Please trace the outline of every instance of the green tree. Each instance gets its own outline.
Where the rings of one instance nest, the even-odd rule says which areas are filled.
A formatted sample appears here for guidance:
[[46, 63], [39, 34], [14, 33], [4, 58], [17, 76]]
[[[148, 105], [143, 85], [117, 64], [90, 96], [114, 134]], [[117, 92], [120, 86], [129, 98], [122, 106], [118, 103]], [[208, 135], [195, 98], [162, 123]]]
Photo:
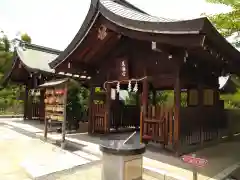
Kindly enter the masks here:
[[31, 38], [27, 33], [23, 33], [21, 36], [21, 40], [28, 43], [31, 43]]
[[68, 88], [68, 98], [67, 96], [68, 103], [67, 108], [67, 112], [69, 119], [75, 122], [79, 122], [78, 121], [83, 119], [86, 115], [85, 113], [87, 112], [88, 104], [89, 91], [85, 88], [75, 81], [71, 81]]
[[[206, 0], [211, 3], [223, 4], [232, 7], [232, 11], [227, 13], [223, 13], [212, 16], [210, 16], [210, 18], [213, 23], [220, 32], [226, 37], [233, 35], [234, 33], [238, 33], [239, 35], [240, 27], [240, 1], [238, 0]], [[235, 44], [239, 46], [240, 41], [236, 41]]]
[[[11, 111], [11, 113], [18, 112], [18, 110], [22, 109], [22, 101], [18, 100], [18, 98], [20, 94], [20, 87], [15, 85], [14, 85], [10, 82], [7, 86], [0, 90], [0, 109], [1, 113], [8, 111]], [[0, 35], [0, 78], [1, 80], [3, 76], [11, 67], [13, 54], [11, 46], [11, 42], [8, 38], [6, 34], [2, 31]]]
[[12, 57], [13, 54], [10, 49], [11, 49], [11, 45], [10, 41], [6, 35], [5, 35], [3, 31], [0, 35], [0, 78], [1, 78], [10, 65], [10, 64]]

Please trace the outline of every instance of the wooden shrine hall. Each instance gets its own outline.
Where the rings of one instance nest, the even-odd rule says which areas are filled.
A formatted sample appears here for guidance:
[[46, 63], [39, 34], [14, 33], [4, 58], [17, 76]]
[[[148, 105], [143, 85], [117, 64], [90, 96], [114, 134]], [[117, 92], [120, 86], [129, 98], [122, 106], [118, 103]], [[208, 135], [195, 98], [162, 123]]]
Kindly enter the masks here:
[[[72, 73], [80, 72], [92, 77], [89, 83], [91, 90], [89, 109], [89, 133], [108, 133], [113, 128], [117, 129], [123, 126], [140, 126], [140, 136], [142, 141], [151, 141], [159, 143], [178, 151], [191, 145], [201, 144], [219, 139], [227, 128], [223, 102], [219, 98], [219, 88], [218, 77], [233, 74], [240, 75], [240, 53], [222, 37], [207, 18], [203, 18], [181, 21], [151, 16], [123, 0], [92, 0], [89, 11], [79, 31], [69, 45], [50, 65], [57, 72], [62, 71]], [[139, 103], [134, 106], [122, 106], [118, 99], [112, 100], [111, 96], [112, 88], [117, 90], [122, 89], [128, 89], [136, 92]], [[174, 107], [165, 107], [156, 103], [155, 98], [156, 91], [174, 90]], [[95, 103], [99, 96], [93, 89], [100, 86], [105, 90], [104, 104]], [[187, 105], [183, 106], [181, 95], [187, 91]], [[154, 95], [150, 102], [150, 94]]]
[[56, 75], [53, 69], [50, 68], [48, 63], [55, 59], [60, 53], [60, 51], [40, 46], [23, 42], [19, 40], [16, 40], [18, 43], [14, 49], [14, 55], [11, 63], [12, 63], [8, 70], [5, 74], [1, 83], [3, 87], [10, 81], [17, 84], [25, 86], [24, 101], [24, 119], [36, 119], [43, 120], [44, 116], [44, 100], [43, 93], [36, 89], [39, 85], [60, 75]]

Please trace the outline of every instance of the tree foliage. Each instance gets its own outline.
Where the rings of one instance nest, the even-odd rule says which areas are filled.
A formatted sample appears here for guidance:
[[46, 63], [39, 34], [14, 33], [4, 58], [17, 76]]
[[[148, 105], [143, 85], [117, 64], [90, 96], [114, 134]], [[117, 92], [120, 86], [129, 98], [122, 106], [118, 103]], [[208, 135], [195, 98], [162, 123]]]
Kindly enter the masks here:
[[23, 33], [21, 36], [21, 40], [28, 43], [31, 43], [31, 38], [27, 33]]
[[67, 112], [69, 117], [73, 120], [80, 120], [86, 115], [85, 113], [87, 112], [88, 104], [89, 91], [78, 83], [74, 81], [73, 81], [69, 84], [68, 91], [68, 95], [67, 100], [68, 98]]
[[[5, 87], [5, 88], [0, 90], [0, 109], [1, 113], [7, 110], [13, 112], [17, 112], [22, 109], [22, 101], [17, 99], [19, 98], [21, 88], [17, 86], [10, 83]], [[8, 71], [10, 67], [13, 54], [13, 53], [11, 50], [11, 42], [6, 35], [5, 35], [3, 31], [0, 37], [0, 80], [6, 72], [7, 71]]]
[[[232, 11], [227, 13], [223, 13], [212, 16], [210, 16], [211, 21], [212, 21], [218, 30], [226, 37], [227, 37], [235, 33], [239, 33], [240, 29], [240, 1], [238, 0], [207, 0], [208, 2], [213, 3], [221, 4], [225, 5], [230, 6], [232, 7]], [[238, 42], [237, 40], [236, 45], [239, 45], [239, 41]]]

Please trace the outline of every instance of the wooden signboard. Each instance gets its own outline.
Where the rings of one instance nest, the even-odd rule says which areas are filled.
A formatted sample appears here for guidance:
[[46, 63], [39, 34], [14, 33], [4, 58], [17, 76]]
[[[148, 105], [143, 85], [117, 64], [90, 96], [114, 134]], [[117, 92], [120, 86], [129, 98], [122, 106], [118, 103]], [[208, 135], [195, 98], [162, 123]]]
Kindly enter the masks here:
[[128, 60], [125, 58], [121, 58], [119, 59], [118, 60], [117, 67], [119, 74], [119, 80], [128, 80], [129, 78]]

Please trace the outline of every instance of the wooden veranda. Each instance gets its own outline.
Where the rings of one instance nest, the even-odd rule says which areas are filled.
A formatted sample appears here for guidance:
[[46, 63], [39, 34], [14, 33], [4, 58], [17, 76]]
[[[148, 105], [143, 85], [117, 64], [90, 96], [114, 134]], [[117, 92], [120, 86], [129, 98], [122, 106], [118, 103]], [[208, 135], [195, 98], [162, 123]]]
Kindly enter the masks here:
[[[231, 73], [239, 74], [239, 61], [240, 53], [233, 47], [220, 35], [207, 18], [202, 18], [184, 21], [179, 21], [161, 18], [153, 17], [136, 8], [132, 5], [122, 0], [115, 1], [111, 0], [92, 0], [90, 9], [82, 26], [75, 37], [66, 49], [49, 65], [57, 71], [71, 72], [69, 73], [80, 72], [84, 76], [92, 77], [88, 82], [91, 92], [89, 104], [89, 133], [109, 133], [112, 128], [116, 129], [126, 126], [140, 127], [141, 140], [160, 143], [178, 152], [182, 147], [194, 144], [202, 144], [206, 141], [218, 139], [227, 126], [223, 111], [223, 103], [219, 98], [219, 89], [218, 77]], [[123, 88], [136, 91], [138, 102], [134, 107], [126, 107], [120, 108], [121, 104], [117, 98], [111, 99], [112, 88], [119, 90]], [[156, 104], [155, 100], [149, 102], [149, 95], [164, 90], [174, 90], [174, 107], [164, 107]], [[181, 106], [181, 97], [183, 93], [187, 93], [187, 105]], [[104, 91], [102, 96], [94, 92], [95, 87], [102, 87]], [[101, 103], [95, 101], [101, 99]]]

